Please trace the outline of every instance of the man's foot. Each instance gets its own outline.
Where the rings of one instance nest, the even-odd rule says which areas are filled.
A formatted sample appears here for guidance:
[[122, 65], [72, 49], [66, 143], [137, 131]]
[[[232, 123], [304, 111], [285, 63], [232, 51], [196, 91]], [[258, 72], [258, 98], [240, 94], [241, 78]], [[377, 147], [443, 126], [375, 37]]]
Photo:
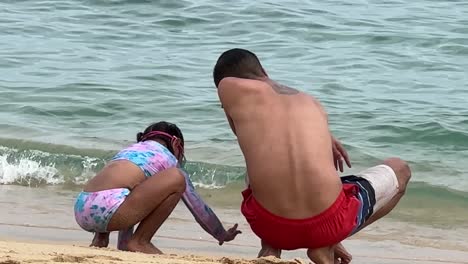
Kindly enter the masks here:
[[341, 243], [340, 243], [336, 245], [334, 251], [335, 264], [346, 264], [350, 263], [352, 259], [352, 255], [347, 251]]
[[133, 240], [130, 240], [127, 245], [127, 249], [128, 251], [145, 253], [148, 254], [163, 254], [163, 252], [161, 251], [155, 246], [150, 242], [148, 243], [141, 243], [137, 241]]
[[264, 257], [273, 256], [277, 258], [281, 258], [281, 251], [280, 249], [276, 249], [272, 247], [262, 240], [261, 243], [261, 247], [262, 247], [257, 257], [259, 258]]
[[258, 254], [258, 258], [264, 257], [273, 256], [277, 258], [280, 258], [281, 256], [281, 250], [276, 249], [268, 247], [269, 248], [262, 248]]
[[318, 264], [331, 264], [336, 263], [334, 260], [334, 251], [333, 247], [324, 247], [326, 248], [310, 249], [307, 252], [308, 257], [312, 260], [313, 263]]
[[95, 233], [95, 235], [90, 246], [91, 247], [97, 247], [101, 248], [103, 247], [107, 247], [109, 243], [109, 237], [110, 233]]

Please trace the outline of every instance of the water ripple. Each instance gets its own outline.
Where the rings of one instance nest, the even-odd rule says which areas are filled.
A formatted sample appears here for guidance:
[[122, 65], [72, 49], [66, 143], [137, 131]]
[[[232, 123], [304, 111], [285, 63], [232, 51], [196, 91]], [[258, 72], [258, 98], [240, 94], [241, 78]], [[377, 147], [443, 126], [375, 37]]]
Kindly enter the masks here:
[[[220, 107], [211, 75], [213, 65], [221, 52], [232, 47], [248, 48], [256, 52], [272, 77], [313, 94], [322, 100], [329, 113], [333, 132], [345, 141], [353, 156], [361, 157], [364, 164], [386, 155], [400, 155], [417, 164], [444, 159], [443, 163], [428, 166], [457, 172], [466, 170], [459, 161], [467, 159], [468, 106], [468, 6], [465, 1], [351, 1], [345, 0], [305, 1], [289, 0], [277, 2], [267, 0], [224, 2], [205, 0], [170, 1], [120, 0], [13, 1], [5, 0], [0, 3], [0, 104], [3, 110], [0, 114], [0, 130], [10, 133], [14, 128], [30, 129], [32, 140], [57, 141], [80, 145], [86, 142], [125, 142], [134, 138], [134, 134], [150, 122], [163, 119], [179, 123], [194, 149], [215, 152], [208, 155], [196, 154], [201, 157], [210, 157], [212, 163], [227, 161], [242, 164], [240, 152], [232, 152], [233, 158], [226, 158], [227, 153], [217, 154], [222, 149], [236, 149], [236, 143]], [[109, 129], [113, 131], [112, 140], [108, 139]]]

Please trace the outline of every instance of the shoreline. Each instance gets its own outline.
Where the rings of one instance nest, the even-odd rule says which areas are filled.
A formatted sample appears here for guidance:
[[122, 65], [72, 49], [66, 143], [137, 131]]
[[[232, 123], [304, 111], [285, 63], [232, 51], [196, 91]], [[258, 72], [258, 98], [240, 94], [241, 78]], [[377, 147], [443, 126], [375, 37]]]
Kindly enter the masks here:
[[[116, 251], [116, 232], [111, 233], [109, 249], [88, 249], [93, 234], [81, 230], [75, 222], [72, 208], [75, 196], [70, 191], [10, 186], [6, 188], [0, 188], [0, 260], [0, 264], [25, 263], [57, 263], [57, 253], [73, 258], [64, 258], [65, 263], [89, 263], [91, 259], [85, 256], [96, 256], [100, 263], [118, 263], [118, 261], [106, 259], [106, 254], [116, 255], [126, 263], [132, 263], [131, 259], [136, 258], [141, 264], [150, 263], [220, 263], [221, 257], [230, 257], [225, 264], [257, 264], [273, 263], [272, 260], [253, 261], [259, 250], [260, 241], [253, 233], [238, 209], [230, 209], [216, 206], [214, 202], [209, 202], [227, 229], [237, 222], [242, 233], [233, 241], [221, 246], [197, 224], [184, 205], [180, 203], [153, 239], [153, 243], [167, 254], [176, 254], [180, 256], [166, 256], [154, 258], [143, 254]], [[405, 222], [397, 221], [391, 218], [385, 218], [343, 242], [343, 244], [353, 256], [353, 263], [449, 263], [468, 264], [468, 229], [458, 226], [453, 229], [443, 229]], [[305, 250], [283, 252], [283, 260], [292, 260], [299, 257], [308, 264]], [[190, 256], [194, 254], [205, 256], [194, 260]], [[8, 254], [11, 261], [5, 263]], [[22, 248], [32, 248], [28, 252]], [[9, 254], [12, 250], [18, 254]], [[42, 262], [30, 262], [38, 259]], [[74, 262], [68, 260], [79, 260]]]
[[[82, 142], [79, 144], [69, 140], [52, 142], [48, 140], [31, 137], [27, 139], [4, 135], [0, 137], [0, 157], [3, 167], [4, 179], [0, 178], [0, 183], [39, 186], [59, 184], [70, 185], [80, 184], [96, 173], [119, 149], [133, 143], [133, 140], [120, 140], [108, 142], [103, 142], [99, 139], [88, 145]], [[200, 185], [209, 187], [220, 186], [238, 182], [243, 182], [242, 177], [245, 173], [245, 164], [244, 159], [237, 144], [222, 142], [218, 142], [221, 146], [216, 146], [195, 141], [188, 141], [187, 154], [189, 158], [187, 168], [192, 175], [197, 174]], [[468, 181], [463, 180], [466, 173], [461, 169], [457, 169], [451, 164], [446, 166], [437, 158], [437, 162], [405, 158], [409, 163], [415, 174], [411, 181], [434, 191], [442, 190], [468, 197]], [[380, 163], [382, 159], [390, 155], [362, 152], [353, 145], [348, 145], [354, 168], [347, 168], [345, 173], [341, 173], [340, 176], [354, 174], [362, 170]], [[440, 181], [440, 175], [450, 175], [444, 181]], [[217, 176], [203, 179], [206, 175]]]
[[[468, 229], [468, 199], [467, 193], [465, 193], [440, 187], [431, 187], [424, 183], [415, 182], [410, 185], [406, 195], [397, 206], [385, 219], [426, 228], [445, 230], [449, 231], [455, 229]], [[50, 210], [54, 210], [53, 205], [47, 211], [38, 200], [46, 199], [49, 204], [60, 204], [60, 207], [64, 214], [68, 214], [73, 206], [75, 196], [81, 190], [81, 186], [64, 184], [62, 185], [48, 185], [37, 187], [32, 187], [20, 185], [4, 185], [0, 184], [0, 203], [11, 204], [19, 204], [24, 203], [26, 208], [36, 204], [45, 210], [38, 210], [38, 214], [47, 214]], [[197, 191], [210, 206], [223, 210], [232, 210], [240, 214], [240, 205], [242, 200], [241, 193], [244, 187], [244, 183], [236, 182], [228, 185], [222, 188], [205, 188], [201, 186], [196, 187]], [[16, 201], [11, 201], [11, 197], [16, 197]], [[18, 197], [19, 192], [22, 196]], [[13, 211], [11, 216], [14, 217]]]

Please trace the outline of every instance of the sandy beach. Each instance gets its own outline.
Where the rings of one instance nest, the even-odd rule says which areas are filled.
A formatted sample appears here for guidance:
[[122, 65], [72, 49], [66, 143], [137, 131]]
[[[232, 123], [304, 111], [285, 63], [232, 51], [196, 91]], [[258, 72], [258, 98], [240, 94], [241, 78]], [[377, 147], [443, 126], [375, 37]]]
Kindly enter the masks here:
[[3, 259], [0, 263], [5, 264], [34, 263], [109, 263], [154, 263], [167, 264], [172, 263], [176, 264], [197, 263], [223, 263], [227, 264], [240, 263], [301, 263], [301, 260], [294, 261], [283, 261], [273, 258], [267, 258], [249, 261], [250, 260], [236, 259], [237, 258], [200, 256], [189, 254], [180, 254], [150, 255], [105, 249], [99, 249], [87, 248], [82, 246], [49, 244], [10, 242], [0, 241], [0, 255]]
[[[90, 248], [85, 245], [51, 242], [17, 242], [10, 240], [0, 240], [0, 264], [41, 263], [51, 264], [56, 263], [102, 263], [106, 264], [129, 263], [150, 263], [167, 264], [172, 263], [177, 264], [198, 263], [251, 264], [282, 263], [288, 264], [301, 263], [310, 263], [305, 257], [287, 257], [282, 259], [266, 258], [256, 259], [252, 257], [233, 256], [228, 249], [222, 251], [200, 252], [189, 247], [184, 250], [169, 250], [163, 255], [155, 255], [118, 251], [114, 249], [104, 249]], [[460, 263], [467, 263], [468, 252], [436, 250], [425, 248], [408, 248], [384, 243], [377, 246], [369, 247], [354, 255], [353, 263]], [[356, 243], [352, 243], [351, 249], [358, 247]], [[369, 246], [369, 243], [358, 243], [363, 246]]]
[[[363, 1], [347, 0], [301, 1], [94, 0], [28, 1], [0, 0], [0, 264], [119, 263], [191, 264], [208, 263], [236, 264], [309, 263], [305, 249], [283, 252], [282, 259], [256, 259], [261, 244], [239, 211], [247, 173], [246, 148], [239, 148], [244, 133], [233, 133], [232, 125], [218, 93], [213, 71], [219, 57], [227, 49], [242, 48], [255, 53], [271, 80], [317, 98], [327, 114], [329, 130], [348, 152], [353, 168], [344, 168], [339, 176], [354, 175], [391, 157], [399, 157], [410, 165], [412, 176], [403, 198], [390, 214], [343, 242], [356, 264], [468, 264], [468, 144], [468, 1]], [[187, 162], [184, 167], [202, 197], [214, 210], [227, 229], [238, 223], [241, 233], [236, 239], [221, 246], [199, 226], [183, 203], [179, 204], [151, 241], [166, 254], [155, 256], [116, 250], [116, 233], [111, 234], [109, 248], [89, 248], [93, 234], [83, 231], [74, 220], [74, 199], [86, 182], [97, 174], [118, 152], [136, 141], [136, 135], [153, 122], [166, 121], [176, 124], [182, 131]], [[309, 142], [303, 136], [315, 129], [319, 121], [303, 108], [297, 116], [291, 104], [283, 116], [274, 108], [279, 106], [274, 102], [265, 124], [272, 127], [247, 132], [252, 153], [269, 153], [254, 161], [273, 167], [282, 157], [296, 166], [320, 153], [320, 143], [298, 155], [292, 155]], [[253, 125], [263, 117], [259, 104], [247, 121]], [[279, 151], [277, 144], [286, 139], [291, 143], [291, 152]], [[280, 192], [291, 192], [289, 187], [267, 194], [275, 197]], [[311, 191], [322, 186], [311, 180]], [[274, 136], [273, 145], [262, 144]]]
[[[271, 263], [280, 261], [271, 259], [255, 259], [260, 244], [258, 238], [253, 234], [237, 208], [213, 207], [227, 228], [238, 222], [242, 233], [236, 240], [221, 246], [198, 226], [183, 204], [179, 204], [174, 212], [153, 239], [153, 243], [166, 254], [161, 256], [153, 256], [137, 253], [116, 251], [116, 233], [111, 234], [109, 249], [96, 249], [88, 247], [92, 234], [82, 231], [74, 221], [72, 208], [75, 192], [58, 188], [32, 188], [16, 186], [0, 186], [0, 250], [0, 264], [35, 263], [161, 263]], [[468, 263], [468, 230], [455, 227], [443, 229], [386, 219], [343, 242], [353, 256], [353, 263], [382, 263], [386, 264], [413, 263]], [[283, 263], [309, 262], [305, 254], [305, 250], [283, 252]], [[10, 200], [13, 194], [18, 194], [14, 200]]]

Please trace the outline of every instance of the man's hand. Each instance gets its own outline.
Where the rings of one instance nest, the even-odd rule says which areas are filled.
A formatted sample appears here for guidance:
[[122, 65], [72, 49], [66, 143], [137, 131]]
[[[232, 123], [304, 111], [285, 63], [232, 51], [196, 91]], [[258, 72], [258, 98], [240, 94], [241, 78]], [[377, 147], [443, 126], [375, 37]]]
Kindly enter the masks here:
[[221, 245], [225, 242], [232, 241], [238, 234], [243, 233], [239, 230], [237, 230], [238, 224], [235, 224], [233, 227], [226, 231], [226, 232], [222, 240], [220, 242], [219, 240], [219, 245]]
[[351, 168], [351, 164], [348, 155], [346, 151], [339, 141], [332, 136], [332, 143], [333, 155], [335, 167], [338, 171], [338, 168], [342, 173], [343, 171], [343, 158], [349, 168]]

